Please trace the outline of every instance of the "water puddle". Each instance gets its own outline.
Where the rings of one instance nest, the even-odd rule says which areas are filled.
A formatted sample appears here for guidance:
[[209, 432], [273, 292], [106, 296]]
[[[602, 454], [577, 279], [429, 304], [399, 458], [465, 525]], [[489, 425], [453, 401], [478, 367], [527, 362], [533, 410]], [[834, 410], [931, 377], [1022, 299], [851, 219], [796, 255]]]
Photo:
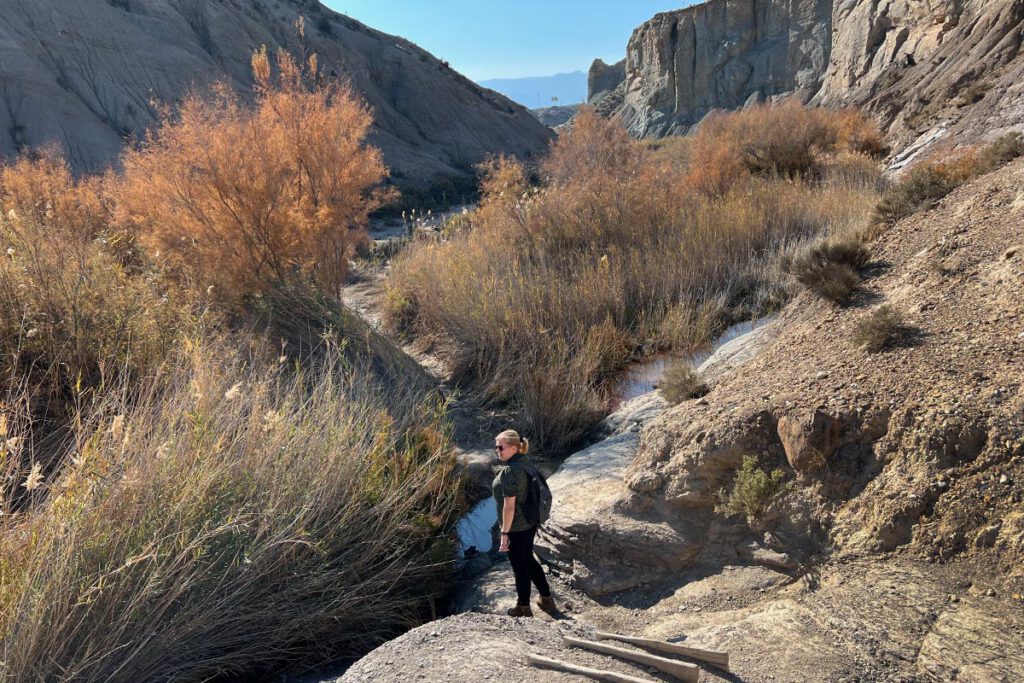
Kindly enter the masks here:
[[497, 519], [495, 502], [493, 498], [489, 497], [480, 501], [458, 521], [457, 532], [460, 542], [459, 557], [463, 558], [467, 550], [473, 547], [479, 552], [484, 553], [491, 551], [493, 542], [492, 529]]

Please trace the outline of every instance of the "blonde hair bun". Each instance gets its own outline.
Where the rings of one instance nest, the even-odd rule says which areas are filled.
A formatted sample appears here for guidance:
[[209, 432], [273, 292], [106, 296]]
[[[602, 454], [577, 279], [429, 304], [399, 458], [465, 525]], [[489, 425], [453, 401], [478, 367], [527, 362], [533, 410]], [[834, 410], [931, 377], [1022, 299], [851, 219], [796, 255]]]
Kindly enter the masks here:
[[528, 439], [520, 437], [519, 433], [514, 430], [505, 430], [495, 438], [509, 445], [517, 446], [520, 453], [526, 454], [529, 449], [529, 443]]

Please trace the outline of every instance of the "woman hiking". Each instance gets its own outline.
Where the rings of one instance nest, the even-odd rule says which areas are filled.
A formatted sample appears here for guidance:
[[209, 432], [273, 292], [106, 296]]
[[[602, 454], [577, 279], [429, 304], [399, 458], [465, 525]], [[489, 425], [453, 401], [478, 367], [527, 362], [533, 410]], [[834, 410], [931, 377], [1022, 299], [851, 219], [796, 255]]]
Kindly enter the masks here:
[[514, 617], [533, 617], [530, 604], [531, 584], [536, 585], [540, 596], [535, 604], [550, 615], [557, 612], [548, 582], [540, 565], [533, 555], [534, 538], [538, 527], [526, 519], [523, 510], [529, 484], [526, 468], [533, 467], [526, 455], [530, 443], [515, 431], [507, 430], [495, 437], [495, 447], [499, 461], [498, 471], [492, 485], [492, 490], [497, 506], [501, 536], [499, 552], [507, 552], [514, 573], [517, 596], [517, 605], [508, 610], [507, 614]]

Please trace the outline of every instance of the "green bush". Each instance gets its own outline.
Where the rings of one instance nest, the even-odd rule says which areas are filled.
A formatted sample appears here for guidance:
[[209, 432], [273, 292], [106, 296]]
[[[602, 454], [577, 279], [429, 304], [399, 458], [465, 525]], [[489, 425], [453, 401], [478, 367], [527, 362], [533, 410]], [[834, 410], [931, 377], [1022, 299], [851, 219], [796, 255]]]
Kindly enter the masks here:
[[719, 510], [729, 515], [743, 515], [749, 520], [756, 520], [774, 499], [785, 490], [784, 473], [781, 469], [774, 469], [770, 474], [759, 468], [757, 457], [748, 455], [743, 458], [742, 466], [736, 472], [732, 490], [727, 492], [723, 489], [720, 493], [720, 503]]
[[904, 319], [901, 313], [890, 305], [883, 305], [865, 317], [858, 321], [853, 338], [855, 345], [862, 347], [870, 353], [874, 353], [882, 350], [897, 339], [903, 327]]
[[707, 392], [707, 387], [702, 380], [698, 371], [689, 362], [677, 362], [667, 367], [658, 388], [666, 400], [671, 404], [677, 404], [685, 400], [698, 397]]

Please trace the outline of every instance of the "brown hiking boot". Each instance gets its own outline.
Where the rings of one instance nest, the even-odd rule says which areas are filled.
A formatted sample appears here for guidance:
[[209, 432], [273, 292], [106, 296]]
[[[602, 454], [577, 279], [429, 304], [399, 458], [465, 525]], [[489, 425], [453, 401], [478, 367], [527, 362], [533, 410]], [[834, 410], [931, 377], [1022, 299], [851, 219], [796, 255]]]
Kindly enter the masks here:
[[533, 615], [532, 610], [529, 605], [516, 605], [516, 606], [507, 610], [507, 614], [512, 617], [532, 617]]
[[535, 604], [543, 611], [550, 615], [556, 615], [558, 611], [555, 602], [551, 596], [543, 597], [545, 596], [539, 596]]

